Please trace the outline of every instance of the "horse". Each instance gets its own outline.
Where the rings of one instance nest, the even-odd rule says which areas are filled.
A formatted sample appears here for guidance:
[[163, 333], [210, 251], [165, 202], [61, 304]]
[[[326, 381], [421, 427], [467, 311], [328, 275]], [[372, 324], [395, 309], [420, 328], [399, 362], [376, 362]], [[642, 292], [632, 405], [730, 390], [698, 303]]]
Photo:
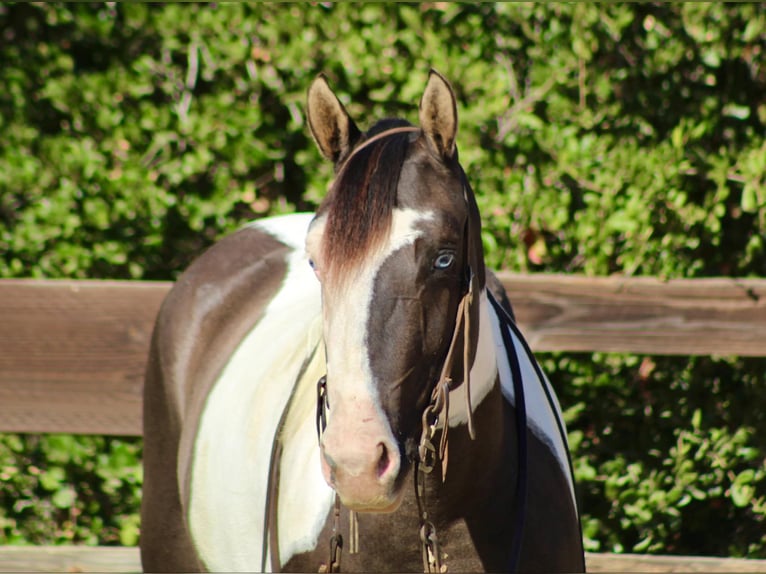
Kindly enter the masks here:
[[472, 571], [584, 571], [584, 556], [575, 487], [561, 410], [551, 386], [514, 322], [511, 305], [499, 280], [484, 264], [479, 209], [457, 153], [457, 105], [454, 90], [444, 77], [432, 69], [420, 100], [417, 127], [402, 119], [382, 119], [362, 133], [322, 74], [314, 79], [307, 93], [307, 121], [320, 153], [334, 164], [334, 179], [317, 212], [261, 219], [220, 240], [188, 267], [163, 301], [152, 336], [144, 386], [144, 476], [140, 547], [145, 571]]

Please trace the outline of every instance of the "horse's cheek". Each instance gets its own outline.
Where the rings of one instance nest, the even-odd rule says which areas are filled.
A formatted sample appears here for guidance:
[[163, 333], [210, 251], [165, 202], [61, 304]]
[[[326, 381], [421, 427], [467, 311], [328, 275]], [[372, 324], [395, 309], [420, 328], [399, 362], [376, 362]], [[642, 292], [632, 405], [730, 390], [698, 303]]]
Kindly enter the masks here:
[[435, 359], [444, 351], [449, 344], [452, 333], [447, 324], [447, 318], [455, 315], [449, 312], [451, 300], [449, 290], [443, 289], [435, 292], [431, 291], [424, 295], [422, 305], [423, 326], [422, 331], [422, 345], [423, 359]]

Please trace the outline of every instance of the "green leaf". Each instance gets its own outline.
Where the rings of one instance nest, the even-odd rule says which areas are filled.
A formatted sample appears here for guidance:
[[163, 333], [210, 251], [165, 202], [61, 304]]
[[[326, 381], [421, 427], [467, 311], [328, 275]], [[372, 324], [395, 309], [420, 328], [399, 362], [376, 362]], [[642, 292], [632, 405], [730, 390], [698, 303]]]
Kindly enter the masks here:
[[758, 197], [755, 185], [747, 182], [743, 187], [741, 199], [741, 204], [742, 210], [748, 213], [755, 213], [759, 210]]
[[40, 475], [40, 483], [43, 488], [49, 491], [56, 491], [60, 489], [62, 483], [65, 479], [65, 473], [63, 468], [59, 467], [51, 467]]
[[55, 492], [51, 499], [54, 506], [61, 509], [68, 509], [72, 507], [76, 499], [76, 494], [73, 488], [69, 487], [65, 487]]
[[750, 484], [735, 483], [731, 485], [730, 493], [731, 499], [735, 506], [740, 508], [748, 506], [748, 505], [752, 499], [756, 489]]

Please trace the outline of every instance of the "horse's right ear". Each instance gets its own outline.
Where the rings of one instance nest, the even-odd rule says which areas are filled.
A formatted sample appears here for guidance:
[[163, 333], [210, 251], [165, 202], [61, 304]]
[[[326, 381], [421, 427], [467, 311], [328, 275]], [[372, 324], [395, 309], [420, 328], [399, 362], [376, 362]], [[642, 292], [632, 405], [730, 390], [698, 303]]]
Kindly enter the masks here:
[[320, 74], [312, 83], [308, 91], [307, 100], [307, 116], [310, 129], [322, 155], [337, 165], [351, 150], [361, 135], [360, 131], [330, 87], [324, 75]]

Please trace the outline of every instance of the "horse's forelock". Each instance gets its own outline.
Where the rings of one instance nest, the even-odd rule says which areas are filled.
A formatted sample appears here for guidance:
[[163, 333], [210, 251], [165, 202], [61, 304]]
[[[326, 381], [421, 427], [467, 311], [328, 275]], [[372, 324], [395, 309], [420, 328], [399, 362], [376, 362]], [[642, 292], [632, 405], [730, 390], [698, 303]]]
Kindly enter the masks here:
[[[397, 205], [397, 190], [401, 171], [410, 147], [410, 132], [389, 134], [367, 145], [363, 143], [342, 165], [326, 199], [320, 210], [327, 218], [322, 244], [323, 276], [335, 284], [341, 281], [372, 252], [381, 247], [390, 230], [393, 210]], [[370, 130], [370, 137], [375, 135], [375, 130]]]

